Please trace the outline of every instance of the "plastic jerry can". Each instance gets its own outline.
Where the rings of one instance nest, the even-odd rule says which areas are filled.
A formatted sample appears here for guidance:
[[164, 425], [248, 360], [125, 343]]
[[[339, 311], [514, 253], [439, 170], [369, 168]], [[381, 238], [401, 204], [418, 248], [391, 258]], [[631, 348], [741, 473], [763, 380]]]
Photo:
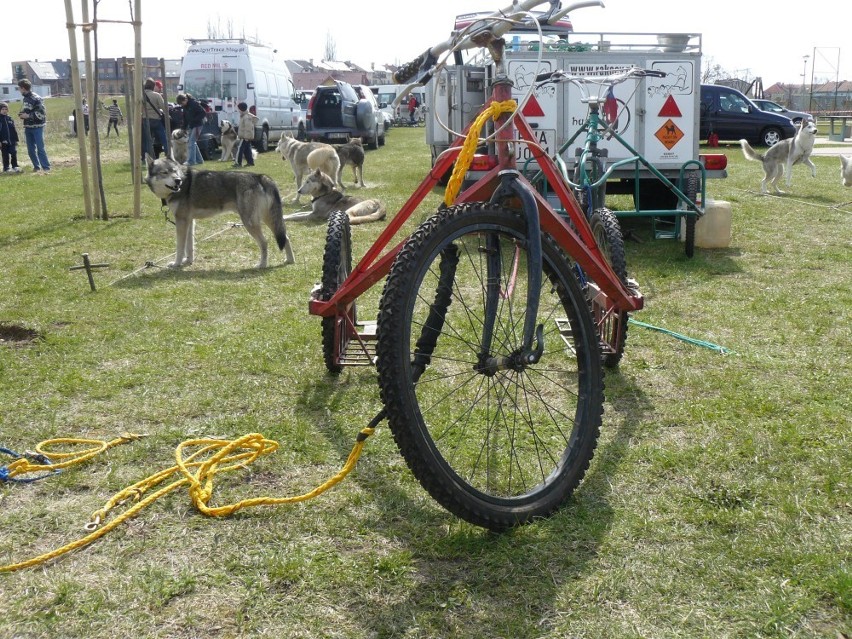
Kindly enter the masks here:
[[[695, 231], [695, 246], [701, 248], [725, 248], [730, 246], [732, 235], [732, 208], [730, 202], [719, 200], [708, 199], [706, 203], [705, 214], [697, 220]], [[685, 218], [681, 218], [680, 240], [684, 242], [685, 232]]]

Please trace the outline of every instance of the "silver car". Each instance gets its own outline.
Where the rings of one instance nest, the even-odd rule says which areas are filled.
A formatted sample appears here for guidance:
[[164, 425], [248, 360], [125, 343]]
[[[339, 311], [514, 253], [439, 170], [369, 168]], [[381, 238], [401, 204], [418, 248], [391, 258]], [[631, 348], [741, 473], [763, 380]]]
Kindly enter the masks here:
[[752, 99], [751, 101], [761, 109], [761, 110], [778, 114], [791, 119], [794, 123], [799, 124], [804, 120], [814, 121], [813, 116], [808, 113], [789, 110], [789, 109], [772, 101], [764, 99]]

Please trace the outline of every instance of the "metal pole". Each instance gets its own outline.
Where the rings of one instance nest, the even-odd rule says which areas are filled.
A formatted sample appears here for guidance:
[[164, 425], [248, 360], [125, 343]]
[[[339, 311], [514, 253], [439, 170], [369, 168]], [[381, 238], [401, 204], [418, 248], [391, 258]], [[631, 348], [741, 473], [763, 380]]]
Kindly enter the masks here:
[[142, 132], [141, 122], [143, 107], [142, 97], [144, 93], [142, 89], [142, 82], [144, 82], [141, 49], [141, 0], [135, 0], [134, 7], [134, 48], [135, 60], [133, 80], [134, 96], [134, 122], [135, 126], [134, 137], [134, 146], [137, 151], [132, 165], [133, 169], [133, 214], [135, 219], [141, 217], [141, 159], [139, 150], [143, 147], [141, 136]]

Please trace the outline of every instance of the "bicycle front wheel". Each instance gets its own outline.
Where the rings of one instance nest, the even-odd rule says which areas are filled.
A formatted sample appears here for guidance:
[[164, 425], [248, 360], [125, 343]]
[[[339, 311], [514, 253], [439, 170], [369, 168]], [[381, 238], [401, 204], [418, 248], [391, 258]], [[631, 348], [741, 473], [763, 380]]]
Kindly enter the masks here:
[[392, 434], [405, 460], [422, 486], [443, 506], [466, 521], [494, 530], [501, 530], [552, 514], [568, 499], [588, 469], [598, 439], [603, 407], [603, 383], [597, 334], [585, 296], [577, 282], [571, 262], [550, 237], [542, 235], [543, 270], [536, 326], [543, 326], [543, 354], [536, 364], [523, 363], [519, 357], [526, 315], [528, 258], [524, 216], [496, 204], [470, 203], [444, 209], [421, 225], [403, 246], [389, 274], [380, 303], [377, 350], [379, 380]]

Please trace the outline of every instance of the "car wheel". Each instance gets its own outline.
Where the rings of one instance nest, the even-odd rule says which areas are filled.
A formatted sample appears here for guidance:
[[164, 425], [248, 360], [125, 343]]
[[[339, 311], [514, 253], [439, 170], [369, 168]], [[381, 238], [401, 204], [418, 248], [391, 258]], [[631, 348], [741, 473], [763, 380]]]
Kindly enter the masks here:
[[378, 149], [379, 143], [378, 141], [379, 139], [378, 125], [377, 124], [374, 130], [374, 135], [369, 139], [368, 144], [368, 148], [373, 150]]
[[256, 147], [258, 153], [263, 153], [267, 152], [269, 145], [269, 134], [268, 129], [264, 128], [261, 133], [260, 139]]
[[769, 127], [763, 131], [761, 138], [764, 145], [770, 147], [784, 139], [782, 131], [776, 127]]

